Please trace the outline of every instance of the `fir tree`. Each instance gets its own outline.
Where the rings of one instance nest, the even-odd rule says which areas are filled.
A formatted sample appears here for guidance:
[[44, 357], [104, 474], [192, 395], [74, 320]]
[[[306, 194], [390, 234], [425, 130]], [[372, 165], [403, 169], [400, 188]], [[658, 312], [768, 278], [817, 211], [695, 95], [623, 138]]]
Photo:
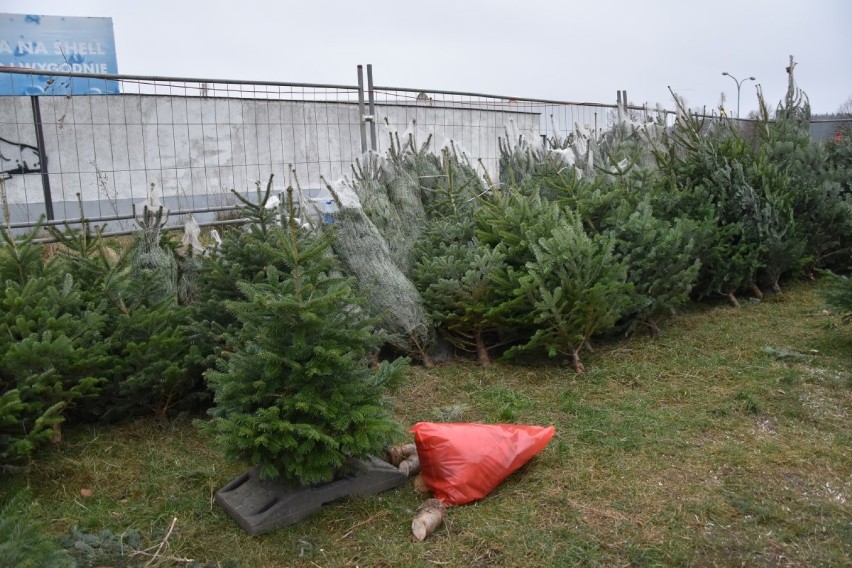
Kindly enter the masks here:
[[376, 369], [368, 368], [369, 358], [378, 341], [353, 290], [353, 280], [337, 276], [337, 261], [329, 254], [333, 233], [309, 234], [296, 225], [291, 188], [288, 192], [289, 217], [285, 227], [268, 227], [265, 246], [277, 252], [274, 261], [268, 266], [263, 279], [236, 282], [242, 298], [224, 302], [227, 309], [239, 322], [239, 328], [228, 336], [226, 351], [218, 358], [216, 369], [205, 374], [216, 399], [207, 428], [216, 434], [227, 455], [258, 465], [263, 478], [279, 478], [302, 484], [325, 482], [345, 471], [350, 457], [360, 457], [380, 451], [397, 429], [384, 408], [382, 399], [386, 389], [401, 378], [405, 362], [383, 363]]
[[3, 566], [22, 568], [74, 568], [76, 564], [70, 555], [60, 547], [59, 543], [48, 537], [40, 523], [35, 522], [28, 513], [28, 491], [22, 491], [9, 498], [0, 508], [0, 560]]
[[464, 244], [457, 242], [422, 248], [419, 262], [414, 266], [413, 275], [414, 281], [422, 293], [425, 305], [444, 338], [458, 348], [476, 353], [479, 363], [485, 366], [490, 364], [489, 348], [499, 343], [504, 325], [501, 318], [495, 316], [493, 308], [499, 301], [499, 294], [493, 276], [504, 269], [504, 256], [499, 245], [494, 248], [483, 245], [475, 238]]
[[643, 200], [630, 215], [610, 231], [616, 237], [616, 249], [627, 269], [627, 281], [634, 285], [635, 306], [628, 316], [635, 322], [647, 325], [653, 334], [659, 334], [659, 320], [670, 315], [678, 308], [688, 302], [690, 294], [698, 276], [700, 261], [695, 257], [694, 228], [691, 222], [685, 219], [678, 219], [673, 223], [654, 217], [648, 200]]
[[208, 357], [204, 364], [210, 367], [224, 344], [226, 335], [234, 332], [239, 322], [233, 314], [222, 308], [223, 302], [242, 298], [237, 282], [255, 282], [264, 280], [268, 266], [275, 266], [281, 270], [286, 270], [270, 235], [274, 228], [281, 220], [281, 212], [276, 208], [267, 207], [270, 201], [273, 176], [270, 176], [264, 188], [258, 181], [255, 203], [234, 192], [241, 205], [241, 214], [247, 221], [244, 229], [231, 229], [224, 231], [221, 240], [211, 254], [196, 258], [198, 263], [195, 291], [196, 300], [190, 306], [194, 332], [192, 339]]
[[[756, 215], [763, 208], [757, 190], [749, 182], [745, 170], [752, 160], [752, 149], [740, 134], [728, 122], [713, 126], [717, 129], [708, 131], [707, 123], [701, 122], [685, 113], [681, 113], [666, 150], [657, 149], [656, 154], [662, 175], [667, 178], [664, 189], [653, 195], [654, 210], [663, 212], [666, 219], [685, 217], [694, 221], [696, 229], [696, 253], [701, 262], [701, 268], [694, 292], [700, 298], [719, 294], [727, 297], [735, 307], [739, 305], [736, 294], [741, 289], [752, 288], [763, 265], [761, 231], [755, 227], [760, 221]], [[770, 215], [762, 221], [772, 220]]]
[[846, 130], [839, 141], [832, 142], [827, 144], [828, 171], [829, 179], [840, 185], [840, 192], [847, 200], [852, 198], [852, 132]]
[[57, 263], [44, 258], [42, 248], [33, 242], [35, 231], [16, 241], [4, 228], [0, 228], [0, 281], [5, 285], [0, 299], [0, 393], [0, 463], [5, 464], [27, 459], [38, 446], [51, 440], [60, 441], [60, 425], [74, 403], [94, 396], [105, 379], [104, 372], [109, 362], [103, 342], [104, 318], [92, 305], [85, 303], [79, 287], [72, 275], [64, 272]]
[[177, 302], [177, 295], [180, 264], [176, 248], [169, 235], [162, 230], [167, 218], [164, 208], [145, 206], [137, 220], [138, 228], [129, 247], [119, 255], [103, 241], [98, 230], [93, 231], [84, 219], [79, 229], [66, 227], [64, 231], [52, 230], [53, 236], [64, 245], [63, 266], [81, 278], [88, 296], [106, 320], [104, 343], [111, 360], [107, 381], [102, 385], [100, 396], [75, 413], [76, 418], [90, 420], [119, 420], [138, 415], [152, 413], [163, 419], [176, 408], [192, 408], [208, 397], [201, 378], [200, 362], [204, 358], [199, 346], [190, 340], [188, 307]]
[[804, 249], [802, 255], [806, 269], [825, 267], [845, 270], [852, 265], [852, 195], [849, 191], [849, 177], [844, 178], [844, 170], [833, 165], [843, 162], [832, 162], [825, 146], [812, 140], [806, 123], [801, 120], [802, 115], [809, 116], [809, 109], [798, 99], [788, 97], [788, 104], [774, 121], [761, 124], [759, 153], [762, 160], [770, 164], [788, 180], [790, 191], [789, 206], [795, 216], [792, 237], [801, 242]]
[[483, 201], [476, 217], [476, 235], [478, 242], [493, 249], [499, 248], [504, 262], [490, 275], [493, 286], [491, 293], [494, 303], [488, 315], [494, 321], [500, 321], [504, 332], [503, 343], [527, 337], [535, 331], [529, 316], [533, 308], [530, 295], [518, 293], [521, 286], [521, 278], [527, 274], [529, 263], [535, 260], [534, 245], [542, 238], [549, 236], [563, 221], [561, 209], [556, 203], [542, 198], [534, 188], [529, 196], [514, 188], [510, 187]]
[[626, 282], [626, 268], [613, 257], [613, 243], [610, 237], [588, 237], [577, 214], [569, 210], [565, 212], [563, 222], [548, 236], [531, 245], [535, 259], [527, 265], [528, 272], [520, 278], [520, 293], [528, 297], [532, 305], [531, 319], [537, 330], [526, 344], [509, 350], [506, 355], [513, 356], [523, 350], [543, 348], [551, 358], [561, 354], [570, 357], [577, 373], [586, 371], [579, 354], [594, 334], [609, 330], [630, 306], [632, 285]]
[[[491, 360], [488, 350], [498, 345], [502, 339], [503, 321], [493, 314], [492, 308], [500, 302], [494, 275], [505, 270], [503, 253], [500, 249], [481, 244], [475, 237], [475, 226], [472, 220], [481, 205], [483, 191], [481, 182], [475, 171], [452, 147], [443, 149], [440, 159], [432, 154], [410, 154], [416, 172], [420, 172], [422, 198], [428, 219], [421, 238], [415, 247], [412, 279], [423, 297], [424, 304], [440, 335], [451, 344], [462, 350], [475, 352], [481, 365], [489, 365]], [[425, 162], [426, 168], [417, 165]]]

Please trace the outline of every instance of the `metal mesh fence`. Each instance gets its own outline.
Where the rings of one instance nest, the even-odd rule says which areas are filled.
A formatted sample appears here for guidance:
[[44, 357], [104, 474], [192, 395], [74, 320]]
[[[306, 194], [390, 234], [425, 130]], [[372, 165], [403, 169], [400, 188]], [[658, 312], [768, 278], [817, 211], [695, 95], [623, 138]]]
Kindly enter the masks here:
[[170, 210], [172, 221], [179, 224], [190, 212], [203, 224], [225, 216], [237, 206], [232, 190], [249, 197], [274, 174], [273, 192], [281, 192], [289, 185], [300, 188], [305, 199], [316, 201], [326, 200], [325, 183], [351, 174], [352, 164], [369, 148], [383, 154], [394, 136], [429, 144], [435, 153], [449, 146], [494, 180], [499, 179], [500, 138], [515, 144], [521, 135], [532, 144], [544, 143], [546, 138], [564, 137], [578, 128], [599, 134], [608, 130], [616, 119], [616, 104], [582, 103], [461, 92], [373, 86], [370, 66], [365, 87], [360, 68], [358, 85], [332, 85], [115, 75], [55, 73], [48, 77], [29, 70], [3, 68], [26, 96], [0, 96], [0, 151], [4, 191], [14, 229], [31, 227], [42, 214], [52, 223], [74, 222], [83, 217], [95, 222], [108, 222], [110, 231], [132, 228], [135, 206], [154, 198]]
[[[0, 140], [2, 144], [4, 188], [13, 227], [28, 227], [42, 214], [54, 222], [79, 220], [81, 215], [93, 221], [120, 221], [133, 219], [133, 206], [153, 197], [172, 211], [172, 217], [187, 213], [208, 214], [234, 209], [236, 200], [230, 190], [252, 195], [258, 182], [264, 183], [274, 173], [274, 191], [281, 191], [289, 184], [299, 184], [307, 198], [316, 198], [322, 189], [321, 177], [336, 178], [348, 171], [352, 160], [360, 154], [358, 92], [356, 86], [214, 81], [124, 76], [88, 77], [91, 92], [108, 91], [107, 82], [118, 82], [121, 95], [51, 95], [49, 87], [42, 96], [0, 96]], [[17, 80], [39, 77], [22, 74]], [[130, 223], [112, 223], [120, 227]]]

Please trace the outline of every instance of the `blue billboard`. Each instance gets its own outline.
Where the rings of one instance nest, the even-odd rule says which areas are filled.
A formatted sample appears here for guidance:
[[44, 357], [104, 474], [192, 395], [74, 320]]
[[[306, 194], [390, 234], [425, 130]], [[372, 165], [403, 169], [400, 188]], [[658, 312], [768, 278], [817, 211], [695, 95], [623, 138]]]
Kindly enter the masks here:
[[[112, 19], [101, 17], [69, 17], [13, 14], [3, 13], [0, 17], [0, 95], [47, 95], [116, 94], [120, 92], [118, 82], [110, 80], [50, 75], [53, 72], [63, 72], [105, 74], [118, 74]], [[45, 72], [37, 75], [3, 72], [3, 67], [24, 68]]]

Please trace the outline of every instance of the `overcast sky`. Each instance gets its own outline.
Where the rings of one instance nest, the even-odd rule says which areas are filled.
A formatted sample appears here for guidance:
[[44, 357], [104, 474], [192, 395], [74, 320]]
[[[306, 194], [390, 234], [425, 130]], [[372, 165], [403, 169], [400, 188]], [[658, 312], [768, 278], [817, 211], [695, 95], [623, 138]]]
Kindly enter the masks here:
[[[0, 13], [112, 17], [119, 72], [127, 74], [341, 84], [356, 84], [356, 64], [372, 63], [376, 85], [462, 91], [585, 102], [615, 102], [617, 89], [627, 90], [631, 102], [672, 105], [667, 85], [686, 98], [690, 107], [716, 107], [724, 90], [728, 108], [736, 108], [736, 83], [721, 72], [725, 70], [740, 79], [754, 75], [772, 106], [785, 95], [788, 56], [795, 55], [797, 84], [808, 94], [814, 112], [833, 112], [852, 95], [852, 0], [715, 0], [711, 3], [686, 0], [450, 0], [347, 0], [242, 0], [234, 3], [221, 0], [0, 0]], [[757, 107], [753, 82], [742, 85], [742, 115]]]

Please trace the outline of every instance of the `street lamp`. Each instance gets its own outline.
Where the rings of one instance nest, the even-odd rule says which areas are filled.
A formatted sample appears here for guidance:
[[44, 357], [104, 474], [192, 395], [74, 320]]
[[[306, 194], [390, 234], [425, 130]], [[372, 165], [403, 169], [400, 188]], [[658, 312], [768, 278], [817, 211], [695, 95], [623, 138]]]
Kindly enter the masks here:
[[733, 79], [737, 85], [737, 118], [740, 119], [740, 92], [741, 86], [745, 81], [749, 80], [756, 81], [755, 77], [752, 76], [745, 78], [741, 81], [738, 80], [732, 75], [727, 72], [723, 72], [722, 75], [727, 76]]

